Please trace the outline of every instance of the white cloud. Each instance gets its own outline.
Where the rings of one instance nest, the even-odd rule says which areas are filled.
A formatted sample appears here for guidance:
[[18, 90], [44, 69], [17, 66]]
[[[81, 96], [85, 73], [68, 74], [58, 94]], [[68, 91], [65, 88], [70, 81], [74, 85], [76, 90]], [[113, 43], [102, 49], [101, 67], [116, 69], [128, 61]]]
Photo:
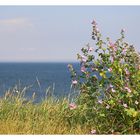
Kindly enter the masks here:
[[0, 30], [3, 31], [13, 31], [20, 28], [29, 28], [33, 27], [33, 25], [31, 21], [29, 19], [20, 17], [21, 18], [17, 18], [5, 19], [0, 19]]

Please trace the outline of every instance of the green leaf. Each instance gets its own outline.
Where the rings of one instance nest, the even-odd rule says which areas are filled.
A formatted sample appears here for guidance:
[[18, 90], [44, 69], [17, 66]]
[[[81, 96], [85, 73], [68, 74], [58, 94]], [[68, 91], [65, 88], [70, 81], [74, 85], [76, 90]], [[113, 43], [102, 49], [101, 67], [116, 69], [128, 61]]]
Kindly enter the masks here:
[[138, 115], [138, 111], [137, 111], [133, 108], [129, 108], [131, 109], [125, 109], [126, 112], [128, 116], [132, 117], [136, 117]]
[[104, 117], [105, 117], [105, 114], [104, 113], [100, 113], [99, 116]]
[[107, 102], [111, 105], [115, 105], [115, 102], [112, 100], [111, 100]]
[[120, 68], [119, 67], [119, 72], [122, 73], [122, 69]]

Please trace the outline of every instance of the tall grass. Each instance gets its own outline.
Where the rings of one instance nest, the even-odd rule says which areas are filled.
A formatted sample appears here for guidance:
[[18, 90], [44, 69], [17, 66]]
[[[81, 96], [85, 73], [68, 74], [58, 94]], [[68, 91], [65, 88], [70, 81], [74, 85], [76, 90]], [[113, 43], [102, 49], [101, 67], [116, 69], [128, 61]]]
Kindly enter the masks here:
[[60, 99], [56, 99], [52, 97], [49, 97], [45, 99], [38, 103], [34, 103], [35, 93], [33, 96], [29, 101], [25, 97], [25, 89], [24, 89], [20, 91], [18, 91], [10, 90], [6, 92], [4, 96], [0, 98], [0, 134], [89, 134], [90, 132], [89, 125], [81, 124], [77, 122], [70, 122], [68, 118], [70, 118], [73, 116], [70, 116], [73, 111], [74, 113], [74, 110], [70, 110], [69, 107], [69, 100], [66, 98]]
[[[86, 104], [84, 105], [77, 104], [77, 105], [74, 103], [78, 103], [79, 98], [73, 98], [75, 99], [71, 100], [68, 98], [63, 98], [59, 99], [51, 96], [50, 95], [41, 101], [37, 103], [35, 101], [35, 94], [29, 99], [27, 99], [26, 92], [26, 88], [24, 88], [24, 89], [20, 91], [21, 90], [14, 91], [16, 90], [8, 90], [3, 97], [0, 98], [0, 134], [140, 134], [140, 130], [138, 130], [134, 128], [130, 130], [128, 130], [127, 124], [124, 123], [123, 118], [120, 120], [120, 116], [116, 116], [115, 118], [116, 120], [109, 119], [109, 116], [102, 116], [104, 110], [103, 109], [105, 108], [101, 108], [101, 110], [95, 110], [95, 108], [99, 108], [99, 104], [94, 104], [93, 108], [89, 108]], [[119, 131], [118, 122], [119, 120], [121, 124], [124, 129], [120, 129]], [[70, 105], [71, 103], [75, 104], [76, 108], [71, 109]], [[112, 130], [113, 127], [115, 131], [115, 132], [110, 130]], [[112, 111], [109, 115], [113, 114], [113, 112]], [[127, 129], [127, 131], [121, 131]]]

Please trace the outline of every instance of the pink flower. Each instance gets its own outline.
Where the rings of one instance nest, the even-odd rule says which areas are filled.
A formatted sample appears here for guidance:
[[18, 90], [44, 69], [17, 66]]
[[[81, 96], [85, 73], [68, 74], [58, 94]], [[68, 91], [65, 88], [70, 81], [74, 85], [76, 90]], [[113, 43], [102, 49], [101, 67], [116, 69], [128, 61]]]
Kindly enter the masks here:
[[140, 103], [136, 100], [135, 103], [137, 105]]
[[91, 130], [91, 134], [96, 134], [96, 130], [94, 129], [95, 130]]
[[112, 56], [111, 58], [111, 63], [115, 62], [114, 61], [114, 58]]
[[126, 77], [126, 81], [129, 81], [129, 79], [130, 78]]
[[87, 60], [88, 59], [84, 56], [82, 56], [82, 62], [86, 62]]
[[125, 29], [120, 30], [123, 32], [125, 32]]
[[86, 70], [86, 69], [83, 65], [81, 68], [81, 72], [85, 72]]
[[111, 72], [112, 72], [112, 68], [109, 68], [108, 71]]
[[123, 101], [119, 100], [117, 101], [120, 103]]
[[99, 28], [96, 27], [96, 31], [99, 32]]
[[116, 45], [114, 43], [110, 42], [109, 41], [110, 48], [114, 50], [114, 51], [118, 50], [116, 48]]
[[128, 92], [131, 93], [131, 89], [128, 89]]
[[109, 41], [109, 43], [110, 47], [114, 47], [114, 43]]
[[126, 109], [128, 107], [127, 104], [123, 104], [123, 105]]
[[98, 100], [98, 103], [102, 104], [104, 102], [102, 100]]
[[93, 24], [95, 27], [97, 24], [95, 20], [94, 19], [91, 24]]
[[127, 48], [124, 48], [122, 52], [123, 55], [125, 55], [127, 51]]
[[98, 69], [93, 67], [90, 69], [93, 71], [98, 71]]
[[131, 89], [127, 88], [129, 87], [124, 87], [124, 89], [128, 91], [130, 93], [131, 93]]
[[129, 73], [128, 69], [125, 69], [125, 71], [126, 75], [130, 75], [130, 71]]
[[111, 84], [108, 86], [111, 88], [113, 88], [113, 85]]
[[89, 46], [88, 51], [92, 52], [90, 51], [93, 51], [93, 49], [94, 48], [90, 47]]
[[106, 90], [111, 90], [112, 92], [116, 90], [113, 89], [113, 85], [111, 84], [109, 85], [108, 85]]
[[70, 103], [69, 106], [70, 110], [76, 109], [77, 107], [78, 106], [74, 103]]
[[77, 80], [73, 80], [72, 83], [74, 85], [76, 85], [78, 83]]

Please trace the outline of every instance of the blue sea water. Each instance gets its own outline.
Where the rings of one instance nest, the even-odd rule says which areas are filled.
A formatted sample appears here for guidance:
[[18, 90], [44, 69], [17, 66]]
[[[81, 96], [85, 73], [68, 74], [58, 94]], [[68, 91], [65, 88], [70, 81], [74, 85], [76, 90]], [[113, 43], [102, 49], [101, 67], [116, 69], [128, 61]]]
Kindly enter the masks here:
[[[25, 87], [29, 87], [27, 90], [27, 96], [31, 96], [35, 91], [37, 98], [43, 98], [46, 94], [47, 89], [50, 87], [50, 90], [52, 90], [55, 96], [66, 96], [70, 93], [71, 81], [70, 74], [69, 70], [67, 66], [70, 63], [0, 63], [0, 96], [3, 96], [6, 90], [11, 89], [12, 89], [16, 86], [19, 88], [23, 89]], [[77, 63], [72, 63], [76, 70], [77, 69], [79, 68], [79, 64]]]

